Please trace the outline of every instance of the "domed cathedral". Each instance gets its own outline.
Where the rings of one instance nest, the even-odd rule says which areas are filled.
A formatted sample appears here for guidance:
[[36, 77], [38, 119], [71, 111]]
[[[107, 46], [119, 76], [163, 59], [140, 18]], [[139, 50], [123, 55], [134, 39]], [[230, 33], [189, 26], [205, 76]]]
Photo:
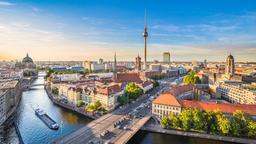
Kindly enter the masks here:
[[230, 75], [232, 77], [235, 73], [235, 67], [234, 58], [231, 54], [227, 57], [226, 61], [225, 72], [226, 75]]
[[34, 63], [32, 58], [30, 57], [29, 56], [27, 52], [26, 57], [23, 58], [22, 62], [17, 62], [15, 66], [17, 68], [23, 69], [27, 68], [31, 69], [36, 67], [36, 65]]
[[23, 58], [22, 63], [33, 63], [33, 61], [31, 57], [29, 57], [28, 52], [26, 56], [26, 57]]

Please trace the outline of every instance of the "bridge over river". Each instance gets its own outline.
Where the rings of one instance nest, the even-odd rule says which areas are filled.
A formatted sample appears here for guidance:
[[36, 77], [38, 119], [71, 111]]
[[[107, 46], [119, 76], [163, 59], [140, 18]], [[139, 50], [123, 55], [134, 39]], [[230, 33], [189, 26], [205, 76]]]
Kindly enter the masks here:
[[[149, 99], [150, 94], [146, 94], [133, 103], [122, 107], [91, 122], [84, 127], [83, 127], [76, 131], [68, 135], [56, 140], [54, 143], [59, 144], [65, 143], [66, 144], [83, 144], [92, 142], [97, 143], [106, 143], [104, 142], [116, 143], [120, 144], [121, 143], [127, 143], [140, 128], [144, 126], [144, 125], [151, 117], [151, 104], [148, 99]], [[126, 121], [126, 123], [120, 128], [114, 128], [113, 124], [121, 120], [129, 113], [135, 110], [136, 108], [136, 114], [133, 114], [137, 116]], [[102, 133], [106, 132], [107, 131], [109, 132], [105, 136], [101, 136]]]

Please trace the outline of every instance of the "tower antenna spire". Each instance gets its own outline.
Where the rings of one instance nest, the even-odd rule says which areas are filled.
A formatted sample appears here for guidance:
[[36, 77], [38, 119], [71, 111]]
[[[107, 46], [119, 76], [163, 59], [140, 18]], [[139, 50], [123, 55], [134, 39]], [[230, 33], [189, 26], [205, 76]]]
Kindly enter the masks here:
[[147, 26], [147, 14], [146, 9], [145, 7], [144, 18], [144, 25], [146, 29]]
[[148, 34], [147, 29], [147, 25], [146, 12], [146, 8], [145, 11], [145, 15], [144, 22], [145, 20], [144, 25], [144, 30], [143, 34], [144, 40], [144, 70], [146, 70], [147, 66], [147, 40]]

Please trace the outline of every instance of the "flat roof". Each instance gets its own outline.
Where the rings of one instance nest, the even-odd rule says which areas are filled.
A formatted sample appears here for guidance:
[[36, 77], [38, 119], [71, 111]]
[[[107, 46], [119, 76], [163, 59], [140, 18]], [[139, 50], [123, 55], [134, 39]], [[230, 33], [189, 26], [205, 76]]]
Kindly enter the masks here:
[[9, 80], [7, 81], [1, 81], [0, 84], [0, 89], [9, 89], [13, 88], [17, 85], [18, 81], [19, 80]]

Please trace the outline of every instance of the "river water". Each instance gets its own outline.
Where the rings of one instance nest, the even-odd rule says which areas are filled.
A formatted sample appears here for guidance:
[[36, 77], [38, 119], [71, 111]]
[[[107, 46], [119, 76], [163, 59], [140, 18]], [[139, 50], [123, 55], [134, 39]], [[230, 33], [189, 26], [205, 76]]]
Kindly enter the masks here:
[[[50, 143], [55, 139], [70, 133], [76, 130], [85, 125], [91, 121], [91, 119], [81, 115], [65, 109], [58, 106], [54, 105], [48, 97], [45, 91], [43, 86], [35, 86], [36, 89], [23, 92], [22, 97], [17, 113], [15, 120], [21, 134], [24, 144], [45, 144]], [[140, 131], [127, 143], [132, 144], [170, 144], [168, 143], [177, 144], [183, 144], [187, 143], [196, 144], [203, 144], [207, 143], [218, 144], [225, 142], [213, 141], [204, 139], [185, 137], [180, 136], [166, 135]], [[57, 130], [52, 130], [47, 127], [35, 114], [33, 109], [38, 107], [44, 109], [48, 114], [52, 118], [61, 125], [61, 128]], [[34, 84], [40, 84], [44, 83], [44, 77], [40, 77], [35, 80]]]
[[[21, 134], [23, 140], [25, 144], [44, 144], [49, 143], [56, 139], [73, 131], [87, 124], [92, 120], [81, 115], [77, 114], [73, 112], [54, 105], [48, 97], [46, 92], [43, 86], [35, 86], [36, 89], [23, 92], [21, 102], [18, 109], [15, 121], [18, 127]], [[35, 114], [33, 109], [38, 107], [44, 109], [45, 112], [59, 124], [61, 125], [61, 128], [57, 130], [52, 130], [47, 127]], [[40, 84], [44, 83], [44, 77], [40, 77], [35, 80], [34, 84]]]

